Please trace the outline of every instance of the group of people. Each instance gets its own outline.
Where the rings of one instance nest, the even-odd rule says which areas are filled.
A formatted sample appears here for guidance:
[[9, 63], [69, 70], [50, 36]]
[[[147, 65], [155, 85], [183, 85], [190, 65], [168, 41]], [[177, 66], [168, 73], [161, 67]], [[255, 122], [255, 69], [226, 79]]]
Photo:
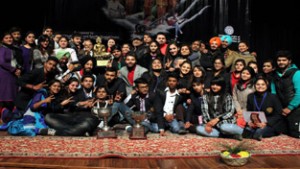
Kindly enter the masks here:
[[[105, 51], [113, 56], [105, 67], [98, 67], [94, 54], [94, 40], [88, 38], [83, 40], [80, 34], [75, 33], [70, 40], [65, 36], [58, 33], [54, 35], [51, 27], [46, 27], [36, 41], [34, 32], [28, 32], [22, 43], [20, 30], [15, 28], [4, 34], [1, 39], [0, 54], [0, 104], [2, 125], [0, 129], [6, 130], [13, 135], [30, 135], [91, 136], [103, 128], [103, 120], [91, 111], [94, 106], [111, 108], [111, 113], [107, 123], [115, 129], [120, 128], [130, 131], [135, 122], [131, 115], [135, 111], [141, 111], [146, 113], [146, 119], [141, 123], [145, 128], [146, 132], [158, 133], [162, 136], [166, 135], [166, 129], [178, 134], [195, 133], [203, 136], [214, 137], [224, 137], [237, 139], [250, 138], [260, 140], [265, 137], [270, 137], [282, 134], [286, 134], [296, 138], [300, 138], [300, 108], [300, 84], [298, 80], [300, 76], [297, 66], [292, 63], [292, 54], [288, 51], [278, 51], [274, 57], [264, 61], [261, 73], [257, 62], [258, 56], [254, 53], [250, 53], [246, 42], [238, 42], [238, 51], [231, 50], [232, 38], [228, 35], [211, 38], [208, 45], [199, 40], [195, 40], [190, 44], [173, 41], [168, 42], [165, 34], [159, 33], [154, 36], [146, 34], [141, 38], [134, 38], [130, 43], [118, 44], [116, 40], [109, 39]], [[255, 111], [264, 112], [267, 121], [244, 121], [244, 111]]]

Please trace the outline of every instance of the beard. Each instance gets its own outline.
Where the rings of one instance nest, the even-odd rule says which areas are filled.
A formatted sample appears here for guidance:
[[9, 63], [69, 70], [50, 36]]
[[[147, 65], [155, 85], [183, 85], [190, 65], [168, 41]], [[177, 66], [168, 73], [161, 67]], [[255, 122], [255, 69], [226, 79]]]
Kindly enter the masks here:
[[63, 71], [64, 73], [68, 68], [66, 63], [62, 63], [59, 65], [60, 67]]

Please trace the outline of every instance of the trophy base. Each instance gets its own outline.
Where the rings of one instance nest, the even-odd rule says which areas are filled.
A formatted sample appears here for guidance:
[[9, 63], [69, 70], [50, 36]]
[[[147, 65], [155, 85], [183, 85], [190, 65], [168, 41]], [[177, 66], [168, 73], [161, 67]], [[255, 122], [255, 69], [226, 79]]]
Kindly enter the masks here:
[[110, 130], [106, 131], [100, 130], [102, 131], [98, 131], [97, 135], [97, 139], [110, 138], [117, 138], [116, 132], [114, 130]]
[[139, 127], [141, 128], [133, 128], [131, 133], [129, 137], [131, 139], [136, 140], [140, 140], [140, 139], [142, 140], [147, 139], [147, 138], [144, 127]]

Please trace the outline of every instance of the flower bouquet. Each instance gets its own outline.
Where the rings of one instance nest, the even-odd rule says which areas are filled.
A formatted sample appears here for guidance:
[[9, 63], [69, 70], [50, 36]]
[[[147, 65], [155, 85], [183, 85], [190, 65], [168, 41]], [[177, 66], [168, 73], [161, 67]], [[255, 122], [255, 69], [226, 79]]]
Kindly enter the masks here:
[[221, 144], [222, 147], [226, 148], [225, 150], [221, 151], [220, 156], [223, 161], [228, 165], [233, 166], [242, 166], [246, 164], [251, 156], [251, 153], [247, 150], [249, 150], [250, 146], [245, 144], [245, 142], [241, 142], [237, 145]]

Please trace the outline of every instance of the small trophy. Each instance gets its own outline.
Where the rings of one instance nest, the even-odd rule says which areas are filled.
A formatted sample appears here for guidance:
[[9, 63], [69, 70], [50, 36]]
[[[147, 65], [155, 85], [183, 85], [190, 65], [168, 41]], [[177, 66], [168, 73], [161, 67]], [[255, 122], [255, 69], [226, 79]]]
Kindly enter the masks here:
[[97, 115], [99, 119], [103, 119], [104, 123], [104, 127], [100, 130], [98, 131], [97, 135], [97, 139], [108, 138], [117, 138], [117, 136], [114, 130], [111, 130], [109, 126], [107, 124], [107, 119], [111, 114], [111, 108], [107, 108], [105, 105], [105, 107], [101, 107], [99, 106], [99, 102], [97, 102], [97, 107], [93, 107], [91, 112]]
[[134, 112], [133, 111], [132, 117], [135, 121], [136, 123], [133, 127], [132, 131], [129, 137], [131, 139], [147, 139], [144, 126], [141, 125], [141, 123], [146, 117], [146, 112], [138, 111]]

